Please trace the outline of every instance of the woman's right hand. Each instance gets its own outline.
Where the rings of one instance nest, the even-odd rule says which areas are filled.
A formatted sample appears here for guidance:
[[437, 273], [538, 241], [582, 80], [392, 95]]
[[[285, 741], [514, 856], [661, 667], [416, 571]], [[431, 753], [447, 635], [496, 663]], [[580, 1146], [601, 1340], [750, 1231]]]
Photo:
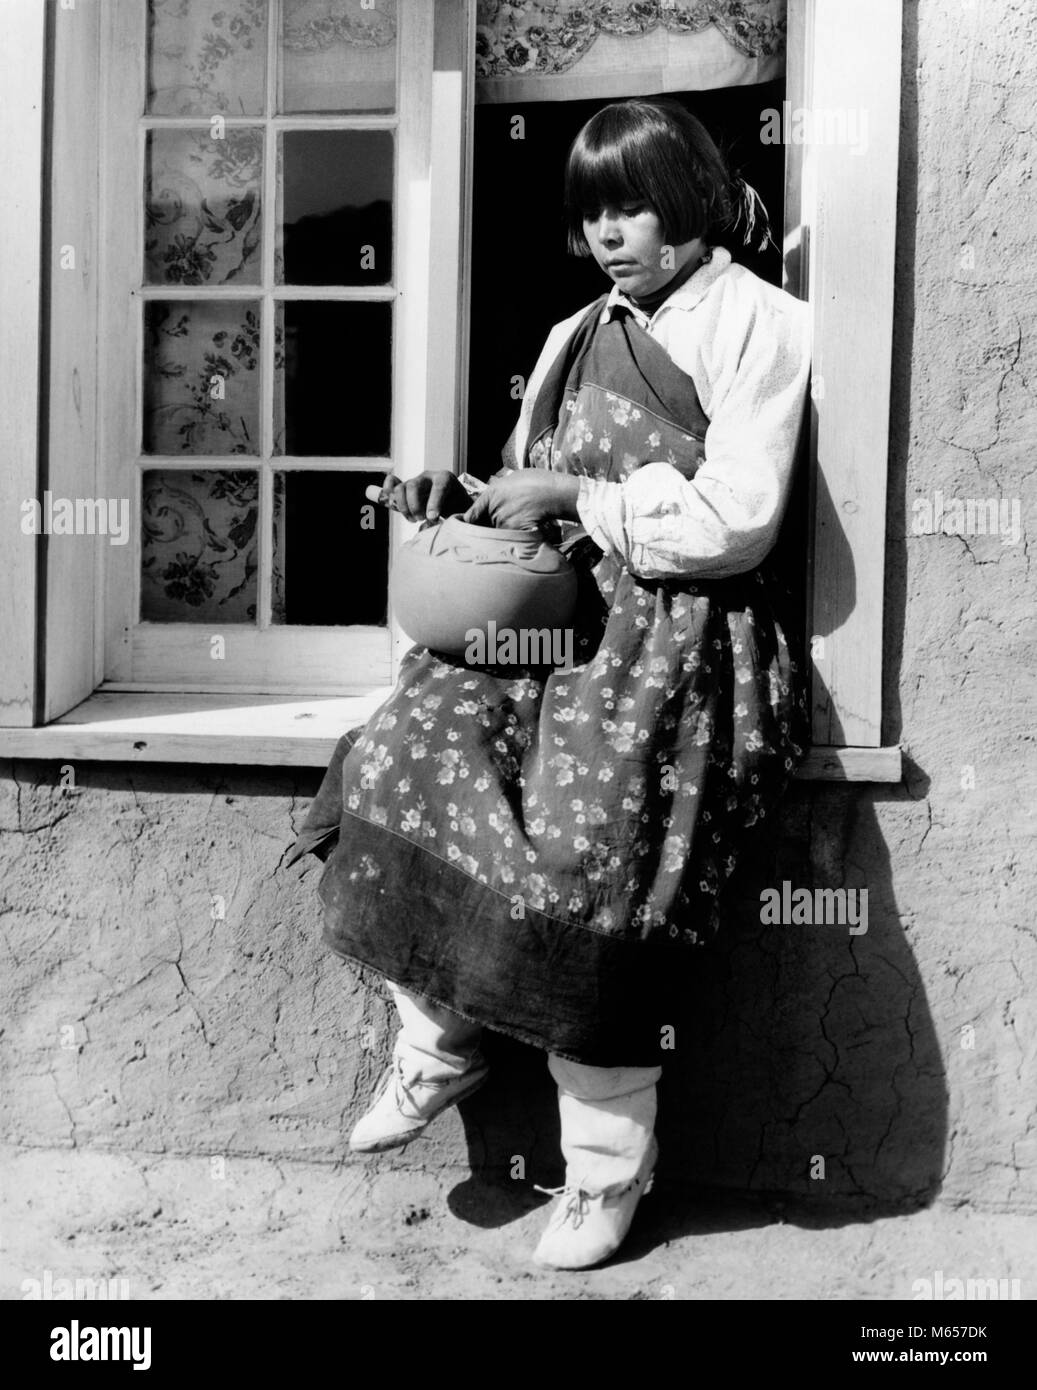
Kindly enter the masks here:
[[415, 477], [404, 481], [389, 472], [383, 482], [381, 500], [411, 521], [436, 520], [441, 516], [447, 516], [466, 511], [471, 504], [472, 499], [455, 474], [448, 470], [426, 470]]

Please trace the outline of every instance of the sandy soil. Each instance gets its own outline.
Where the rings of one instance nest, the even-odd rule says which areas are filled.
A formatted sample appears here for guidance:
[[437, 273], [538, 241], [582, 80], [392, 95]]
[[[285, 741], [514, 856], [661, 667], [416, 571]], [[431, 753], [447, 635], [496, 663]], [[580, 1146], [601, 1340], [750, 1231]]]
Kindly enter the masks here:
[[198, 1158], [96, 1152], [21, 1150], [3, 1154], [2, 1298], [23, 1299], [35, 1280], [118, 1279], [126, 1297], [151, 1299], [625, 1300], [636, 1299], [911, 1299], [914, 1281], [934, 1277], [1019, 1279], [1024, 1300], [1037, 1291], [1037, 1218], [937, 1206], [908, 1215], [877, 1217], [783, 1209], [656, 1188], [643, 1202], [627, 1247], [608, 1266], [583, 1274], [544, 1273], [529, 1261], [549, 1201], [524, 1184], [487, 1185], [471, 1174], [386, 1167], [383, 1160], [358, 1161], [342, 1168], [230, 1157], [220, 1163]]

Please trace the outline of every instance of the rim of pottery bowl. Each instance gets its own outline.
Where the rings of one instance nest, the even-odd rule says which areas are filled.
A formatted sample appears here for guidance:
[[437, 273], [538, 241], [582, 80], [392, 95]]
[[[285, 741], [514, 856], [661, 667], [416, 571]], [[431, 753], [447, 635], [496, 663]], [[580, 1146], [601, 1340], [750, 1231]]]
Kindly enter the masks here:
[[543, 533], [537, 528], [502, 528], [466, 522], [456, 515], [441, 519], [444, 523], [448, 521], [463, 534], [467, 533], [474, 539], [483, 539], [494, 537], [504, 541], [535, 540], [544, 541]]

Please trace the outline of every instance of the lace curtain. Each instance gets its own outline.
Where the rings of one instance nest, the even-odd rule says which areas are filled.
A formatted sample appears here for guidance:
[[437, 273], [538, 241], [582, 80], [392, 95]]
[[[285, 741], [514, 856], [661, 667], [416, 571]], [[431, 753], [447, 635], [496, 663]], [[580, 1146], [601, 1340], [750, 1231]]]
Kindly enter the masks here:
[[[217, 112], [238, 116], [261, 116], [265, 109], [267, 70], [267, 27], [273, 12], [269, 0], [148, 0], [149, 30], [149, 114], [208, 117]], [[395, 105], [397, 13], [396, 0], [281, 0], [280, 15], [277, 109], [287, 113], [359, 112], [368, 113], [391, 111]]]
[[479, 0], [477, 11], [476, 62], [476, 101], [499, 103], [639, 95], [654, 92], [710, 89], [764, 82], [781, 76], [784, 66], [787, 0]]

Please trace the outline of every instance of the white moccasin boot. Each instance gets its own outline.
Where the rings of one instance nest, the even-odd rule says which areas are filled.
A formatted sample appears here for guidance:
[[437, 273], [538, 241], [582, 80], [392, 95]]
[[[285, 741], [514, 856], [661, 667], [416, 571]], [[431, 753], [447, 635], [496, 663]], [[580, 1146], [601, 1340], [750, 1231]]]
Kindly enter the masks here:
[[420, 1136], [438, 1114], [473, 1093], [484, 1083], [489, 1071], [478, 1047], [482, 1026], [391, 982], [386, 982], [402, 1023], [393, 1048], [393, 1061], [376, 1092], [371, 1105], [352, 1131], [348, 1147], [354, 1152], [377, 1152], [403, 1146]]
[[640, 1172], [622, 1187], [595, 1191], [580, 1183], [569, 1184], [559, 1189], [536, 1188], [557, 1196], [558, 1200], [534, 1254], [534, 1260], [539, 1264], [558, 1269], [575, 1270], [592, 1267], [607, 1259], [618, 1250], [627, 1236], [640, 1198], [651, 1190], [653, 1173], [659, 1148], [653, 1137]]
[[656, 1083], [661, 1075], [661, 1067], [600, 1068], [574, 1063], [552, 1055], [549, 1059], [550, 1070], [558, 1084], [562, 1152], [566, 1162], [565, 1186], [549, 1191], [559, 1197], [533, 1258], [539, 1263], [560, 1269], [582, 1269], [601, 1262], [617, 1251], [629, 1231], [639, 1200], [649, 1189], [658, 1154], [654, 1133], [656, 1110]]
[[395, 1056], [376, 1092], [372, 1104], [353, 1129], [349, 1141], [350, 1151], [363, 1153], [378, 1152], [404, 1146], [421, 1136], [431, 1121], [446, 1109], [475, 1092], [487, 1079], [488, 1067], [478, 1054], [469, 1069], [460, 1074], [436, 1080], [427, 1080], [406, 1074], [402, 1057]]

